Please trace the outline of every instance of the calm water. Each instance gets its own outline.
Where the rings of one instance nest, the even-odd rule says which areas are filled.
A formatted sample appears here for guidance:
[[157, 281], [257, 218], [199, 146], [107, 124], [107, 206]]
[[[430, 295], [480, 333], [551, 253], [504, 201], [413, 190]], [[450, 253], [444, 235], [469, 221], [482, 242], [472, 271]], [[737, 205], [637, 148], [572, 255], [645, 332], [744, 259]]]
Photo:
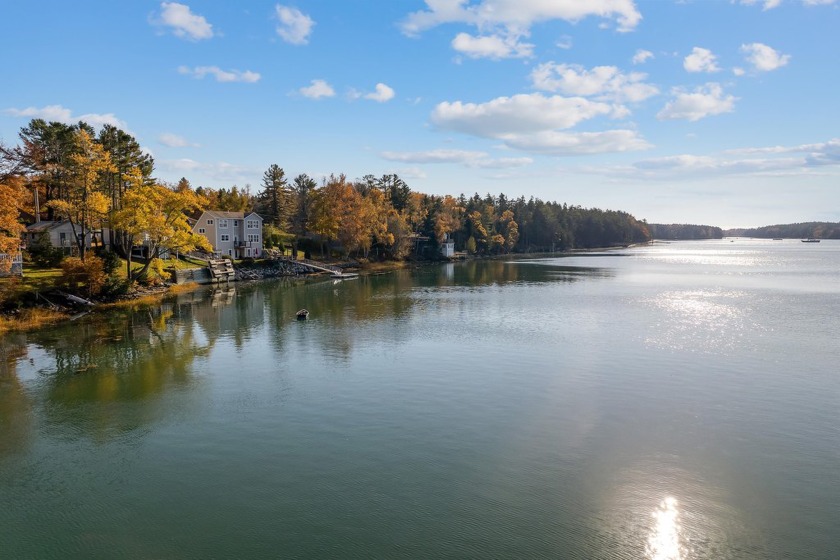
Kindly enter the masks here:
[[[599, 255], [528, 261], [463, 263], [345, 281], [269, 282], [218, 292], [197, 292], [137, 313], [87, 318], [61, 328], [0, 338], [0, 557], [17, 559], [404, 558], [826, 559], [840, 555], [840, 242], [727, 240], [662, 244]], [[308, 322], [293, 319], [301, 306], [312, 311]]]

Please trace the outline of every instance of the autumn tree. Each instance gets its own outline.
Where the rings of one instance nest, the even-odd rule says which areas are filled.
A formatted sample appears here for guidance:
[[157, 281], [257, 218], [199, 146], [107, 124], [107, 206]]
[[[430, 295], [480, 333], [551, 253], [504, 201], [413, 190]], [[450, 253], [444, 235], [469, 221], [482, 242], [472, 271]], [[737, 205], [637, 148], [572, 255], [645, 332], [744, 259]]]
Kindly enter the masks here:
[[442, 243], [448, 236], [452, 234], [460, 228], [464, 209], [459, 205], [457, 200], [447, 194], [440, 202], [436, 209], [434, 216], [434, 231], [435, 237], [438, 243]]
[[211, 251], [212, 247], [204, 236], [194, 233], [187, 219], [188, 214], [201, 211], [206, 208], [207, 200], [190, 190], [174, 190], [156, 183], [148, 184], [143, 181], [138, 170], [128, 176], [133, 183], [126, 192], [123, 207], [114, 216], [114, 225], [131, 237], [133, 244], [145, 243], [149, 250], [144, 266], [137, 271], [132, 271], [130, 256], [127, 265], [128, 283], [132, 282], [146, 273], [152, 261], [160, 256], [162, 250], [187, 252], [198, 249]]
[[[152, 156], [145, 152], [135, 138], [130, 134], [110, 124], [105, 124], [98, 134], [97, 141], [109, 155], [112, 163], [111, 169], [102, 174], [102, 190], [110, 200], [110, 208], [108, 212], [112, 215], [122, 207], [124, 195], [133, 182], [127, 180], [129, 173], [139, 172], [143, 182], [150, 182], [154, 166], [154, 162]], [[128, 237], [122, 231], [112, 229], [110, 236], [110, 244], [117, 254], [127, 258], [132, 248]]]
[[514, 213], [510, 210], [504, 210], [497, 223], [497, 230], [502, 237], [502, 241], [501, 246], [505, 253], [509, 253], [517, 244], [519, 237], [519, 230], [517, 222], [514, 219]]
[[[24, 229], [23, 225], [18, 220], [18, 211], [25, 193], [23, 178], [20, 172], [22, 167], [19, 153], [12, 149], [0, 144], [0, 254], [15, 255], [20, 245], [20, 236]], [[4, 258], [0, 263], [0, 272], [8, 272], [12, 261]]]
[[101, 224], [109, 209], [109, 199], [101, 190], [101, 178], [104, 173], [112, 172], [114, 168], [109, 155], [91, 136], [86, 130], [80, 129], [75, 134], [76, 150], [69, 158], [67, 186], [60, 198], [50, 201], [49, 205], [60, 215], [69, 220], [81, 260], [85, 260], [87, 237], [94, 224]]
[[[42, 119], [33, 119], [28, 125], [20, 130], [19, 136], [22, 142], [22, 152], [25, 157], [24, 161], [27, 168], [33, 175], [34, 180], [43, 187], [45, 196], [44, 203], [63, 197], [69, 178], [70, 157], [76, 150], [75, 134], [79, 129], [79, 125], [69, 125], [58, 122], [47, 122]], [[53, 219], [55, 210], [47, 205], [49, 218]]]

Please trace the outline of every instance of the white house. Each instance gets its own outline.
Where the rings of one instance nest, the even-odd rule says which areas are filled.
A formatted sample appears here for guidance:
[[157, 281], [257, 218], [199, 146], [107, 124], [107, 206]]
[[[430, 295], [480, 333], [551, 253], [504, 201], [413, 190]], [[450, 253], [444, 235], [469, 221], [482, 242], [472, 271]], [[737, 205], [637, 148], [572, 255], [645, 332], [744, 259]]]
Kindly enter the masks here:
[[[61, 221], [42, 221], [29, 225], [23, 235], [25, 244], [29, 246], [34, 242], [42, 235], [47, 235], [50, 242], [53, 247], [66, 249], [69, 252], [76, 248], [73, 228], [68, 220]], [[86, 240], [86, 247], [91, 247], [91, 234], [87, 231]]]
[[242, 212], [230, 212], [207, 210], [198, 218], [192, 231], [207, 238], [213, 248], [213, 253], [238, 259], [252, 257], [261, 257], [263, 253], [262, 229], [263, 219], [257, 214], [253, 212], [247, 215]]
[[454, 257], [455, 253], [455, 246], [454, 239], [449, 238], [448, 234], [447, 234], [444, 241], [440, 245], [440, 250], [443, 257], [449, 258]]

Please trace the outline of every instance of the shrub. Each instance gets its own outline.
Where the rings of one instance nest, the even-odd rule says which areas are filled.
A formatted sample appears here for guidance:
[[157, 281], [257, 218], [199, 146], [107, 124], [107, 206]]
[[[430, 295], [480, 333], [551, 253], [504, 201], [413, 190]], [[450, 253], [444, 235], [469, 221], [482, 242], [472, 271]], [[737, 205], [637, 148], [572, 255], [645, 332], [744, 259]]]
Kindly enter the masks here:
[[36, 240], [29, 244], [27, 251], [32, 261], [36, 266], [44, 268], [52, 268], [58, 266], [64, 258], [64, 251], [60, 248], [53, 247], [47, 233], [41, 233]]
[[84, 293], [91, 297], [99, 294], [105, 283], [107, 277], [104, 271], [104, 266], [101, 258], [92, 255], [87, 257], [85, 261], [75, 257], [66, 258], [61, 264], [63, 273], [57, 282], [58, 286], [71, 292], [80, 293]]
[[100, 291], [100, 295], [105, 297], [114, 298], [118, 296], [125, 295], [128, 291], [129, 284], [123, 279], [116, 276], [108, 276], [105, 281]]
[[110, 275], [121, 266], [121, 258], [114, 252], [104, 248], [97, 251], [96, 255], [102, 259], [104, 271], [107, 275]]

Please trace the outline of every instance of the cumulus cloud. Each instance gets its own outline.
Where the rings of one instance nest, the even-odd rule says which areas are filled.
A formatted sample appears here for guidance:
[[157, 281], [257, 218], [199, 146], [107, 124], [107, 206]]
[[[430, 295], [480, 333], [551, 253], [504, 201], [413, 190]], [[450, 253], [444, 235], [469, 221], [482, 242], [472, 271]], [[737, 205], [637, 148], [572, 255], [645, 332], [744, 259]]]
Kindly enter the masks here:
[[741, 52], [745, 54], [745, 58], [753, 67], [757, 71], [772, 71], [786, 65], [790, 61], [791, 55], [783, 55], [767, 45], [760, 43], [753, 43], [751, 44], [745, 44], [741, 46]]
[[520, 42], [518, 35], [511, 35], [504, 37], [497, 35], [473, 36], [466, 33], [458, 33], [451, 43], [453, 49], [471, 58], [488, 58], [492, 59], [517, 58], [526, 58], [532, 56], [534, 44]]
[[23, 109], [11, 108], [4, 110], [6, 114], [17, 117], [21, 117], [33, 119], [38, 118], [48, 121], [60, 122], [66, 124], [75, 124], [82, 121], [96, 128], [100, 127], [106, 124], [114, 126], [128, 132], [128, 128], [125, 122], [119, 119], [112, 113], [101, 114], [95, 113], [90, 113], [78, 115], [74, 115], [71, 110], [60, 105], [50, 105], [39, 108], [35, 107], [28, 107]]
[[672, 91], [674, 98], [656, 115], [659, 120], [674, 120], [681, 119], [695, 121], [710, 116], [734, 111], [734, 103], [738, 99], [731, 95], [725, 95], [719, 83], [708, 83], [697, 88], [692, 93], [676, 87]]
[[211, 24], [202, 16], [192, 13], [189, 6], [174, 2], [162, 2], [160, 15], [156, 22], [158, 24], [170, 28], [171, 32], [178, 37], [193, 40], [199, 40], [212, 38], [214, 34]]
[[170, 147], [195, 147], [199, 144], [192, 143], [183, 137], [172, 133], [166, 132], [159, 135], [158, 140], [163, 145]]
[[636, 131], [619, 129], [596, 132], [543, 131], [533, 134], [504, 135], [502, 138], [509, 147], [531, 152], [562, 156], [625, 152], [649, 149], [651, 145], [638, 135]]
[[588, 70], [578, 65], [547, 62], [536, 67], [531, 74], [531, 79], [535, 88], [543, 91], [556, 92], [574, 96], [593, 96], [601, 100], [605, 100], [639, 102], [659, 93], [658, 88], [645, 82], [646, 74], [636, 72], [624, 74], [615, 66], [599, 66]]
[[485, 103], [444, 102], [437, 105], [431, 116], [432, 123], [442, 129], [452, 130], [480, 137], [500, 140], [509, 147], [525, 151], [558, 155], [597, 153], [644, 149], [650, 146], [632, 130], [613, 130], [601, 132], [568, 132], [564, 131], [584, 121], [600, 116], [611, 115], [616, 109], [610, 104], [593, 101], [580, 97], [545, 96], [539, 93], [497, 98]]
[[395, 91], [390, 87], [383, 83], [377, 83], [375, 87], [375, 91], [362, 96], [367, 99], [382, 103], [389, 101], [395, 96]]
[[532, 164], [532, 159], [527, 157], [511, 158], [491, 158], [487, 153], [479, 151], [455, 150], [447, 150], [440, 149], [431, 151], [411, 152], [384, 152], [380, 154], [385, 160], [407, 163], [432, 164], [460, 164], [470, 167], [498, 169], [520, 167]]
[[686, 71], [691, 72], [702, 72], [711, 73], [720, 71], [720, 68], [717, 66], [716, 57], [710, 50], [699, 47], [694, 47], [691, 54], [685, 57], [683, 65]]
[[432, 114], [432, 122], [439, 127], [479, 136], [496, 137], [505, 133], [524, 133], [556, 128], [565, 129], [570, 128], [583, 121], [601, 115], [608, 115], [612, 110], [611, 105], [588, 100], [580, 97], [569, 98], [560, 96], [547, 97], [538, 93], [533, 94], [521, 94], [510, 97], [500, 97], [485, 103], [442, 102], [436, 106]]
[[475, 26], [480, 29], [501, 28], [514, 32], [526, 33], [532, 24], [553, 20], [576, 22], [592, 16], [616, 21], [619, 31], [629, 31], [635, 28], [642, 18], [632, 0], [589, 0], [585, 2], [578, 0], [482, 0], [471, 4], [464, 0], [426, 0], [427, 9], [409, 14], [402, 24], [402, 31], [411, 36], [439, 25], [449, 23], [462, 23]]
[[233, 82], [256, 83], [261, 79], [261, 75], [255, 72], [249, 71], [229, 70], [225, 71], [216, 66], [203, 66], [192, 68], [184, 66], [179, 66], [178, 73], [185, 75], [190, 75], [197, 79], [202, 79], [208, 75], [213, 76], [217, 82]]
[[319, 99], [325, 97], [333, 97], [335, 94], [334, 88], [325, 81], [321, 79], [316, 79], [311, 81], [311, 85], [309, 86], [303, 87], [298, 90], [303, 96], [313, 99]]
[[638, 49], [634, 55], [631, 62], [635, 65], [642, 64], [653, 58], [654, 58], [654, 54], [650, 51], [642, 49]]
[[285, 41], [291, 44], [300, 45], [307, 44], [309, 36], [315, 23], [308, 15], [304, 14], [298, 9], [277, 4], [275, 7], [276, 16], [279, 22], [276, 28], [276, 33]]

